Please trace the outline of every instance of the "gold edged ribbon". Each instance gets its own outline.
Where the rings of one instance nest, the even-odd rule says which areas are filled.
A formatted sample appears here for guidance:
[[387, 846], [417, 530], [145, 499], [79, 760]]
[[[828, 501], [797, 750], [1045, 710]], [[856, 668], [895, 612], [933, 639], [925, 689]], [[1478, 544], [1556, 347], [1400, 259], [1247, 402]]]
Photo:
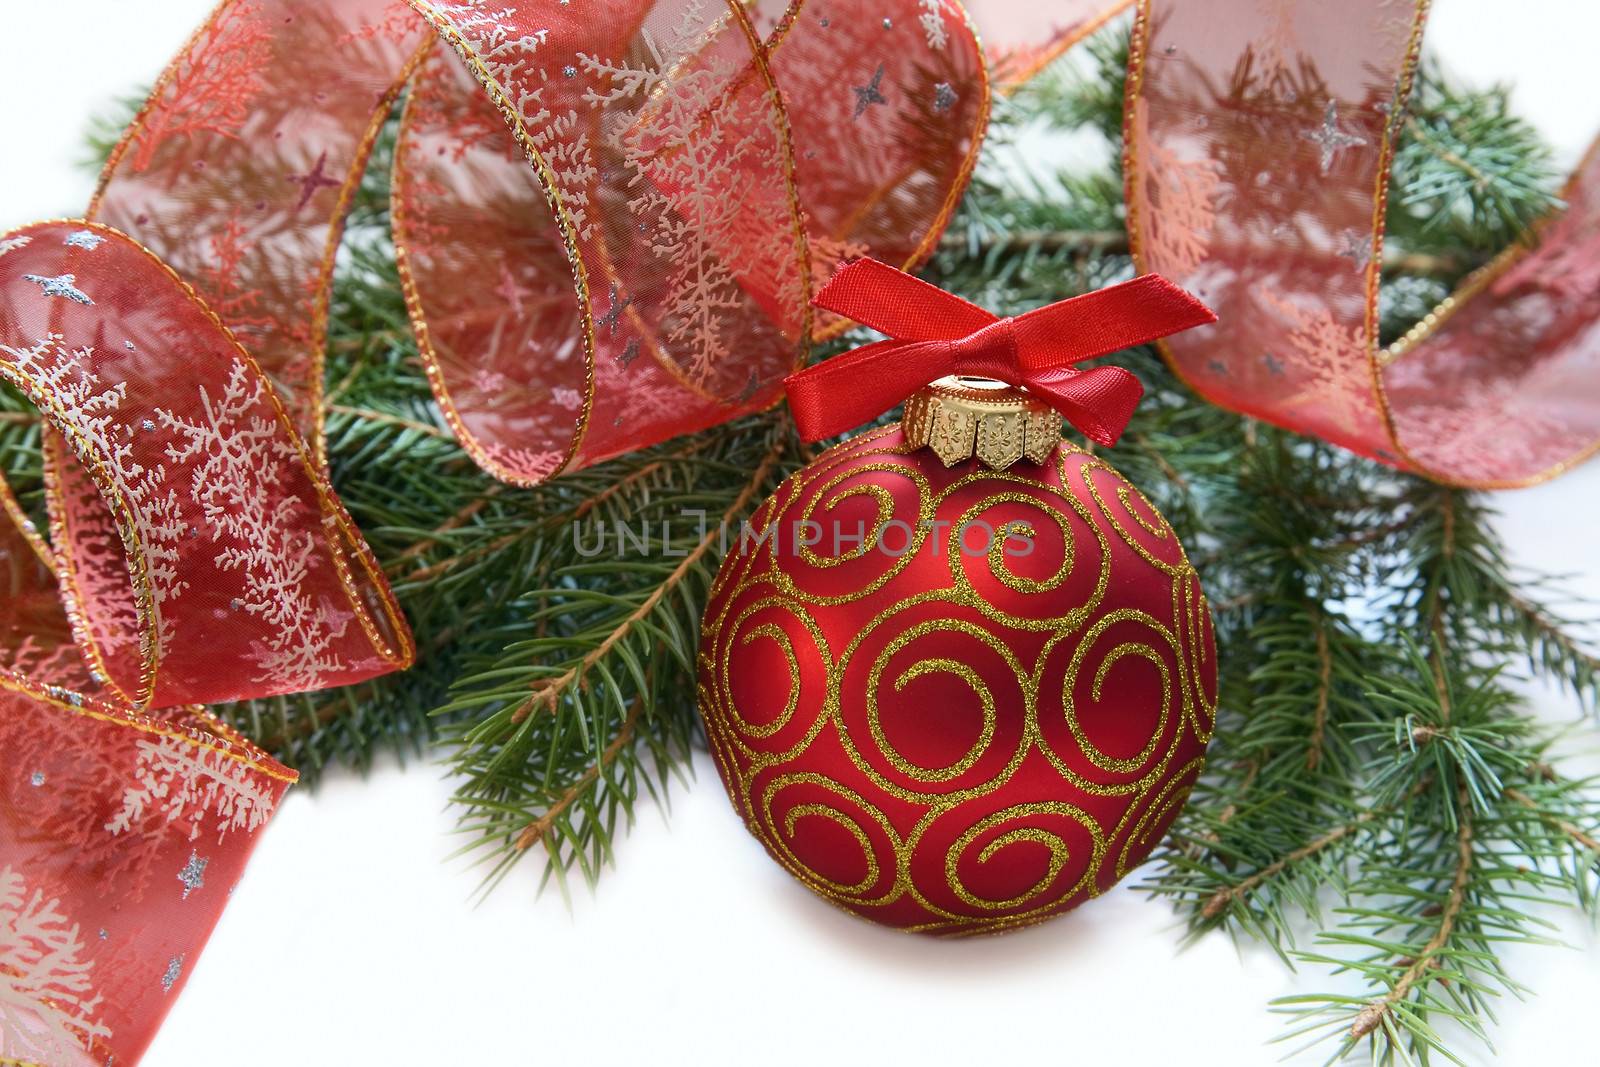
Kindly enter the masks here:
[[1493, 489], [1535, 484], [1567, 470], [1600, 449], [1600, 155], [1592, 149], [1565, 189], [1566, 208], [1535, 235], [1472, 276], [1408, 335], [1385, 347], [1378, 339], [1383, 243], [1390, 167], [1415, 76], [1428, 3], [1357, 0], [1334, 9], [1305, 2], [1141, 0], [1130, 60], [1125, 138], [1128, 226], [1137, 265], [1172, 278], [1215, 307], [1223, 323], [1163, 343], [1174, 370], [1207, 399], [1446, 484]]
[[48, 542], [0, 483], [0, 914], [56, 939], [64, 973], [27, 978], [19, 1009], [0, 1018], [0, 1058], [52, 1064], [136, 1062], [185, 979], [261, 829], [294, 776], [204, 711], [200, 705], [343, 685], [409, 666], [414, 643], [380, 569], [327, 482], [321, 365], [335, 259], [373, 149], [403, 99], [390, 207], [402, 283], [431, 385], [462, 445], [490, 474], [518, 485], [770, 406], [815, 337], [846, 325], [810, 322], [810, 289], [842, 259], [870, 252], [911, 267], [933, 248], [971, 173], [989, 110], [985, 61], [963, 11], [951, 0], [799, 0], [783, 8], [721, 0], [620, 0], [602, 6], [496, 0], [224, 0], [163, 75], [111, 158], [85, 219], [43, 223], [0, 236], [0, 375], [41, 410], [50, 519]]

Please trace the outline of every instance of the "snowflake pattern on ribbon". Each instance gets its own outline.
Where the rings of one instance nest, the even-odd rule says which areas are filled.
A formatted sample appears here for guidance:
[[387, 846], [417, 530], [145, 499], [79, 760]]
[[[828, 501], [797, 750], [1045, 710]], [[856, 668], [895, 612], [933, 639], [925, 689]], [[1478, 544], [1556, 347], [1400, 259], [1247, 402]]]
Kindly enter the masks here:
[[30, 887], [19, 870], [0, 866], [0, 1060], [23, 1063], [32, 1062], [59, 1067], [91, 1063], [84, 1051], [95, 1040], [110, 1037], [110, 1029], [97, 1020], [103, 997], [95, 991], [93, 965], [86, 957], [86, 945], [79, 926], [61, 911], [60, 899], [46, 897], [42, 889]]

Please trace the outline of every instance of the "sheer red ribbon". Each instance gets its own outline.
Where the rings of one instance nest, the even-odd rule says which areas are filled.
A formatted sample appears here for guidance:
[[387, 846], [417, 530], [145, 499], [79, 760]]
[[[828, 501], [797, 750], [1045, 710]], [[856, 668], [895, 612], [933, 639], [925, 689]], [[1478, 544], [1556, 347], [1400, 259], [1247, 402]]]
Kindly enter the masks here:
[[0, 375], [41, 410], [47, 472], [48, 540], [0, 483], [0, 1061], [54, 1064], [136, 1063], [189, 972], [262, 826], [293, 776], [197, 706], [347, 684], [410, 664], [412, 639], [376, 562], [328, 486], [324, 461], [322, 359], [333, 261], [374, 145], [403, 98], [389, 211], [407, 306], [444, 420], [487, 472], [518, 485], [772, 405], [815, 334], [843, 324], [811, 322], [810, 291], [842, 259], [870, 253], [910, 266], [936, 243], [971, 171], [988, 113], [988, 74], [960, 6], [940, 0], [800, 0], [786, 7], [721, 0], [623, 0], [569, 5], [548, 0], [225, 0], [164, 74], [112, 157], [86, 219], [35, 225], [0, 237]]
[[1144, 391], [1137, 378], [1124, 368], [1108, 365], [1080, 371], [1075, 364], [1217, 320], [1209, 309], [1159, 276], [1151, 275], [1004, 320], [961, 298], [869, 258], [845, 266], [817, 295], [816, 304], [884, 333], [890, 337], [792, 375], [785, 381], [790, 403], [801, 437], [808, 442], [839, 435], [876, 417], [934, 379], [959, 374], [982, 376], [1025, 387], [1047, 401], [1090, 439], [1109, 446], [1117, 442]]
[[1567, 206], [1533, 236], [1475, 274], [1405, 337], [1385, 346], [1378, 338], [1385, 220], [1391, 161], [1405, 118], [1428, 9], [1426, 1], [1354, 0], [1334, 6], [1311, 0], [1215, 0], [1141, 0], [1130, 61], [1125, 138], [1129, 234], [1140, 269], [1160, 271], [1216, 307], [1227, 327], [1188, 334], [1165, 345], [1173, 368], [1208, 399], [1445, 483], [1486, 488], [1525, 485], [1552, 478], [1600, 449], [1600, 154], [1592, 149], [1562, 194]]
[[968, 5], [990, 58], [996, 86], [1002, 91], [1011, 91], [1019, 87], [1074, 45], [1106, 25], [1110, 20], [1133, 6], [1134, 0], [973, 0]]

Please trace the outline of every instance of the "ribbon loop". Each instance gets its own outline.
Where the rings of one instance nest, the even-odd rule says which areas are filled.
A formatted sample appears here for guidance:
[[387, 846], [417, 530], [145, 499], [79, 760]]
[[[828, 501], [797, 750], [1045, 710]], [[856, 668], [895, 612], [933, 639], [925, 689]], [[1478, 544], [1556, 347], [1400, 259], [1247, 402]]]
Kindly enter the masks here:
[[970, 335], [996, 322], [996, 316], [975, 304], [875, 259], [863, 257], [840, 268], [814, 298], [815, 306], [834, 312], [904, 342], [953, 341]]
[[1215, 321], [1215, 314], [1190, 294], [1153, 274], [1004, 320], [956, 296], [875, 260], [863, 259], [844, 266], [816, 297], [815, 304], [887, 334], [889, 338], [790, 376], [784, 381], [798, 428], [807, 442], [841, 434], [893, 407], [930, 381], [953, 374], [984, 376], [1026, 388], [1045, 399], [1089, 439], [1108, 446], [1117, 442], [1143, 392], [1134, 374], [1117, 366], [1078, 371], [1075, 364]]

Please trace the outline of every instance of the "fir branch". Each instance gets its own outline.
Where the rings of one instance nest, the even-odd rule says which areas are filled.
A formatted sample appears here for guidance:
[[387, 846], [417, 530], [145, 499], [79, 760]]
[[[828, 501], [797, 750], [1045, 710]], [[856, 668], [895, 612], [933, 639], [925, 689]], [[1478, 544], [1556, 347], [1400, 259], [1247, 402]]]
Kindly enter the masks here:
[[515, 849], [525, 851], [544, 840], [557, 821], [589, 790], [593, 788], [602, 774], [615, 763], [621, 754], [634, 739], [644, 699], [638, 695], [630, 705], [628, 715], [614, 738], [609, 742], [598, 761], [562, 792], [543, 814], [528, 824], [516, 838]]
[[[546, 541], [547, 584], [518, 598], [520, 636], [504, 644], [501, 652], [481, 658], [459, 679], [441, 714], [458, 721], [447, 729], [455, 766], [463, 780], [457, 795], [467, 847], [487, 864], [486, 886], [499, 881], [535, 842], [547, 846], [546, 876], [562, 883], [574, 867], [591, 883], [610, 856], [614, 820], [629, 812], [638, 785], [665, 788], [667, 774], [682, 763], [696, 725], [693, 699], [698, 615], [730, 526], [751, 509], [795, 462], [792, 436], [769, 416], [715, 431], [637, 467], [631, 478], [612, 480], [613, 494], [596, 491], [576, 507], [603, 535], [605, 515], [661, 532], [658, 546], [619, 541], [604, 558], [578, 551], [571, 520], [555, 528], [557, 542]], [[689, 531], [675, 524], [688, 509], [706, 518]], [[663, 474], [675, 481], [674, 492], [656, 492]]]
[[1500, 87], [1468, 91], [1444, 76], [1436, 64], [1425, 64], [1413, 94], [1392, 170], [1393, 205], [1388, 223], [1389, 238], [1412, 251], [1437, 250], [1458, 256], [1462, 250], [1496, 251], [1523, 235], [1532, 224], [1558, 207], [1555, 172], [1549, 150], [1532, 126], [1511, 113], [1508, 90]]
[[1572, 839], [1575, 844], [1583, 849], [1600, 855], [1600, 840], [1571, 821], [1545, 809], [1535, 800], [1527, 794], [1515, 788], [1509, 788], [1504, 792], [1508, 798], [1525, 808]]
[[1327, 726], [1328, 713], [1331, 697], [1333, 663], [1325, 624], [1319, 618], [1314, 625], [1318, 671], [1317, 687], [1311, 733], [1307, 746], [1306, 770], [1315, 772], [1321, 763]]
[[1306, 844], [1286, 854], [1238, 883], [1220, 889], [1210, 897], [1200, 909], [1201, 917], [1207, 920], [1215, 919], [1235, 903], [1249, 896], [1256, 888], [1309, 859], [1313, 859], [1358, 831], [1376, 816], [1376, 812], [1368, 811], [1347, 822], [1327, 831]]
[[749, 509], [757, 493], [768, 484], [769, 476], [783, 453], [784, 442], [778, 439], [763, 458], [746, 486], [730, 505], [715, 528], [708, 529], [698, 543], [660, 584], [655, 587], [634, 612], [625, 618], [578, 662], [561, 675], [539, 682], [532, 693], [517, 706], [509, 720], [514, 724], [521, 724], [532, 712], [554, 708], [562, 693], [572, 686], [584, 684], [590, 672], [638, 628], [707, 556], [725, 534], [727, 524]]
[[1030, 251], [1053, 252], [1066, 251], [1081, 257], [1102, 254], [1126, 255], [1130, 250], [1126, 229], [1088, 231], [1065, 230], [1024, 231], [1001, 234], [993, 233], [974, 237], [959, 233], [947, 233], [940, 239], [940, 250], [965, 255], [1013, 254]]
[[1462, 813], [1457, 834], [1456, 868], [1445, 901], [1439, 912], [1437, 930], [1420, 951], [1408, 964], [1387, 994], [1363, 1008], [1351, 1023], [1349, 1031], [1351, 1039], [1357, 1040], [1370, 1034], [1383, 1024], [1396, 1005], [1406, 1000], [1415, 986], [1430, 970], [1435, 969], [1438, 956], [1449, 943], [1465, 904], [1467, 891], [1473, 869], [1473, 820], [1463, 785], [1461, 800]]
[[[501, 490], [501, 485], [487, 487], [481, 496], [469, 502], [437, 527], [434, 533], [417, 541], [397, 554], [392, 562], [398, 564], [408, 562], [439, 544], [442, 537], [464, 526], [487, 506]], [[411, 579], [415, 581], [421, 572], [414, 572]]]
[[1553, 680], [1573, 694], [1591, 716], [1600, 717], [1600, 653], [1592, 643], [1579, 635], [1581, 624], [1560, 618], [1552, 609], [1538, 602], [1524, 589], [1533, 582], [1517, 583], [1503, 579], [1494, 585], [1494, 601], [1490, 609], [1498, 631], [1523, 650], [1529, 669], [1537, 675]]
[[387, 425], [445, 440], [454, 441], [453, 435], [432, 424], [383, 412], [345, 405], [331, 404], [327, 409], [330, 413], [345, 416], [371, 424]]

